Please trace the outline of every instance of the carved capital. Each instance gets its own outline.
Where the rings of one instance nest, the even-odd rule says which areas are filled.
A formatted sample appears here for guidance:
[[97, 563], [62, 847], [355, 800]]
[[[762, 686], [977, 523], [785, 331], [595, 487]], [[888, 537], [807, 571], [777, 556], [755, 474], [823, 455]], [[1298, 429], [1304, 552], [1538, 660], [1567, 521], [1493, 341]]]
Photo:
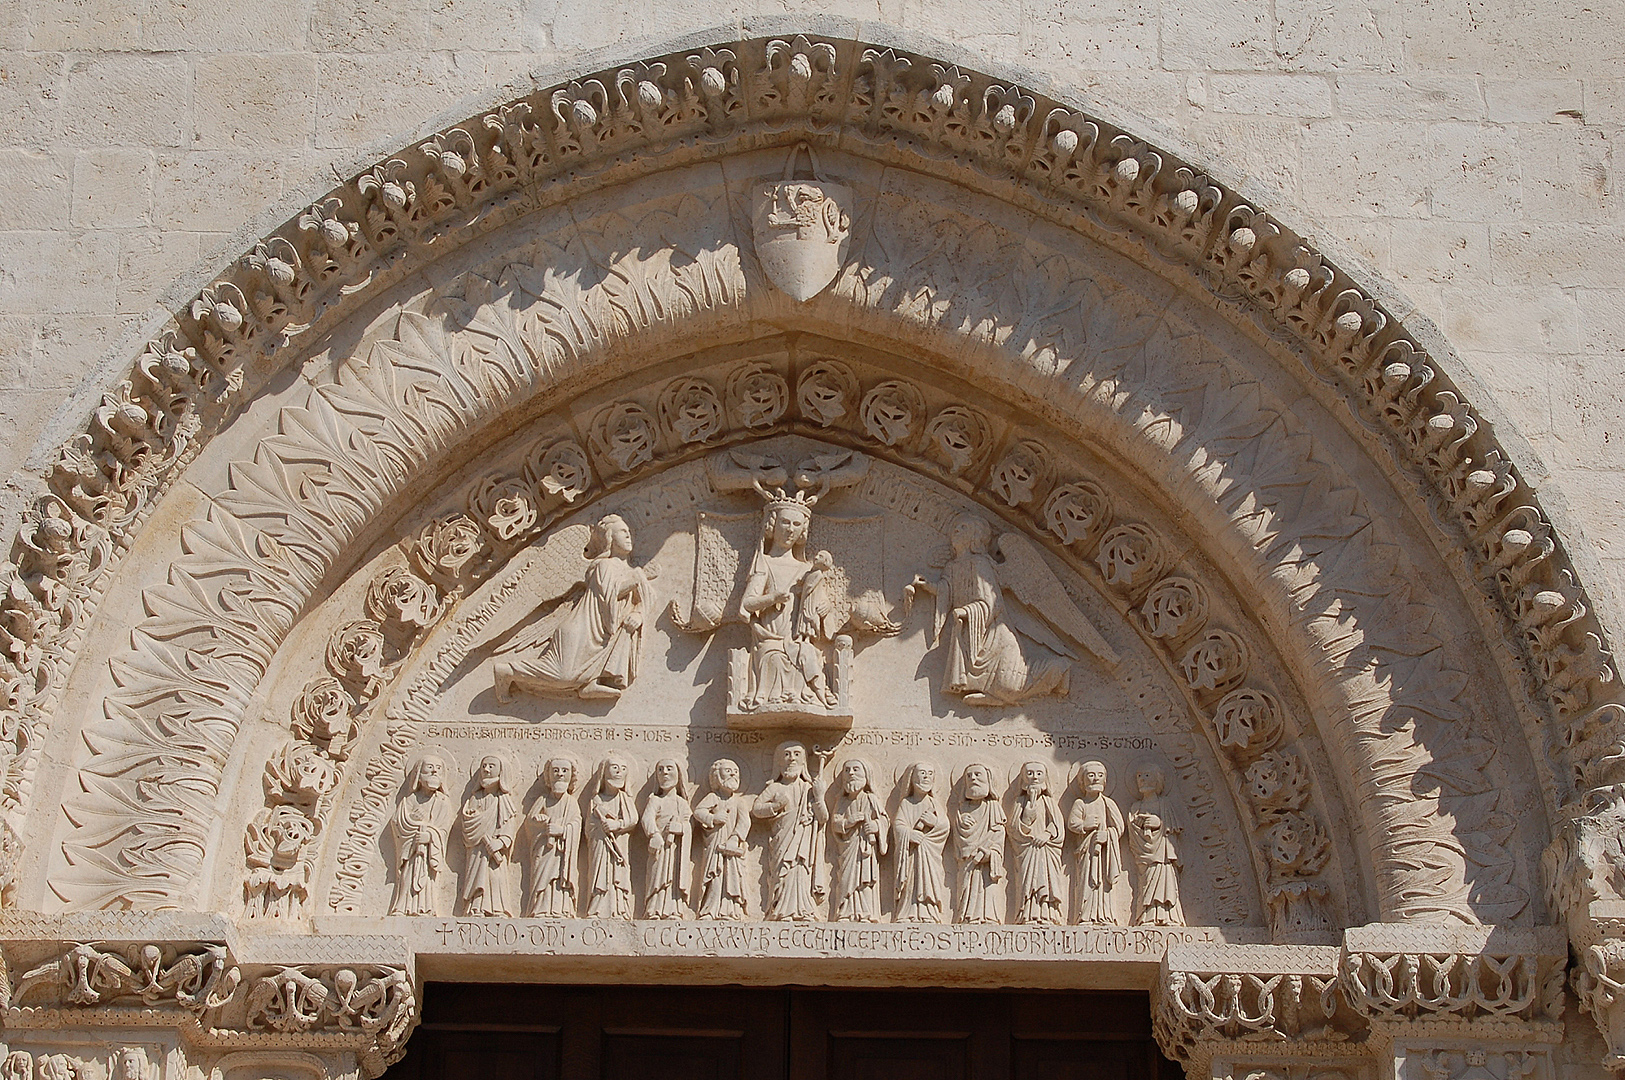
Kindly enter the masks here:
[[1339, 986], [1350, 1007], [1373, 1023], [1470, 1025], [1480, 1032], [1492, 1026], [1527, 1036], [1529, 1028], [1559, 1024], [1565, 1003], [1563, 985], [1568, 952], [1562, 932], [1556, 928], [1524, 929], [1377, 924], [1347, 930], [1338, 966]]
[[1153, 998], [1153, 1031], [1165, 1054], [1184, 1063], [1190, 1076], [1205, 1076], [1214, 1058], [1268, 1053], [1278, 1055], [1321, 1054], [1361, 1033], [1365, 1025], [1337, 993], [1337, 947], [1309, 945], [1173, 945], [1167, 950]]

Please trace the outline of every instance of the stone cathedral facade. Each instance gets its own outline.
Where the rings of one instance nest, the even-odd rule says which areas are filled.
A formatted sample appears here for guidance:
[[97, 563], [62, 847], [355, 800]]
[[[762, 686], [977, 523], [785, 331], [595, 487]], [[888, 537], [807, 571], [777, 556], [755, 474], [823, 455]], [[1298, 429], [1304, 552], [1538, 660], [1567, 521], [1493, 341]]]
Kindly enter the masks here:
[[231, 253], [143, 339], [41, 468], [17, 519], [1, 608], [0, 1010], [6, 1080], [375, 1080], [407, 1051], [429, 980], [1109, 989], [1147, 992], [1156, 1045], [1194, 1080], [1558, 1080], [1625, 1068], [1625, 717], [1592, 555], [1574, 552], [1464, 364], [1382, 281], [1323, 252], [1292, 214], [1054, 85], [898, 33], [806, 21], [619, 53], [400, 139]]

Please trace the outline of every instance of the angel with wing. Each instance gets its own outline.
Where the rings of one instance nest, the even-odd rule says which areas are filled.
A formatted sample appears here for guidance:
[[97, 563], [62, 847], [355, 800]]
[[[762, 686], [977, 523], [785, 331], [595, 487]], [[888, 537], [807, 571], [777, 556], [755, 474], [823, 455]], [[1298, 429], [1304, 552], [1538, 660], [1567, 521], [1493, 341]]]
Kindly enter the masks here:
[[[584, 699], [617, 699], [635, 678], [646, 615], [651, 612], [650, 569], [631, 566], [633, 546], [630, 528], [621, 516], [610, 514], [593, 525], [582, 559], [572, 559], [573, 552], [563, 552], [564, 562], [584, 562], [578, 580], [586, 586], [581, 595], [522, 632], [501, 649], [492, 673], [499, 700], [508, 701], [517, 690], [549, 697], [574, 695]], [[543, 582], [559, 575], [555, 573], [541, 575]]]
[[1082, 648], [1112, 666], [1118, 662], [1117, 654], [1070, 599], [1036, 547], [1020, 534], [1008, 532], [998, 536], [995, 560], [992, 525], [985, 519], [968, 513], [957, 516], [950, 527], [951, 554], [936, 581], [919, 574], [904, 592], [907, 605], [922, 591], [935, 594], [936, 608], [931, 644], [934, 648], [947, 631], [944, 689], [975, 705], [1012, 705], [1045, 695], [1065, 696], [1069, 690], [1070, 669]]

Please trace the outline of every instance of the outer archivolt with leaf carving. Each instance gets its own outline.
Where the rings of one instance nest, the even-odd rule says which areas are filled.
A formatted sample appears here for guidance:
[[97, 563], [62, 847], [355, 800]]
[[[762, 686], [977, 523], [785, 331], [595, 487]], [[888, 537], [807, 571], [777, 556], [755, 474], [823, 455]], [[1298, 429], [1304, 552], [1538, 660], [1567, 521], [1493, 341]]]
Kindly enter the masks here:
[[[1549, 791], [1575, 811], [1556, 902], [1571, 910], [1608, 876], [1588, 873], [1603, 847], [1582, 841], [1615, 811], [1621, 725], [1601, 633], [1532, 494], [1460, 397], [1398, 322], [1304, 241], [1187, 165], [1057, 101], [894, 49], [800, 39], [744, 41], [582, 78], [473, 119], [353, 179], [263, 242], [180, 313], [68, 446], [17, 540], [0, 609], [0, 756], [5, 757], [3, 853], [15, 851], [40, 753], [84, 627], [157, 497], [235, 414], [324, 333], [427, 261], [518, 220], [656, 164], [673, 170], [723, 160], [749, 145], [809, 142], [924, 170], [1083, 231], [1260, 321], [1350, 410], [1374, 454], [1395, 450], [1439, 545], [1459, 547], [1487, 597], [1483, 628], [1528, 664], [1510, 678], [1528, 733], [1555, 718]], [[70, 829], [51, 884], [66, 906], [173, 907], [192, 887], [237, 729], [282, 641], [355, 540], [468, 432], [570, 378], [585, 383], [624, 375], [626, 351], [739, 327], [755, 315], [792, 313], [751, 262], [736, 193], [699, 187], [633, 220], [600, 218], [598, 239], [539, 229], [533, 249], [449, 280], [434, 300], [407, 306], [331, 379], [281, 410], [278, 427], [181, 538], [182, 558], [147, 598], [148, 620], [112, 665], [115, 684], [66, 807]], [[841, 311], [879, 336], [982, 350], [1007, 365], [987, 377], [1018, 404], [1051, 397], [1144, 458], [1258, 579], [1275, 581], [1277, 619], [1303, 642], [1301, 679], [1373, 843], [1374, 903], [1384, 917], [1497, 921], [1532, 918], [1529, 877], [1516, 866], [1496, 738], [1419, 594], [1402, 543], [1270, 395], [1211, 358], [1180, 358], [1059, 247], [1013, 243], [1011, 230], [891, 190], [856, 193], [849, 256], [805, 318]], [[306, 902], [303, 850], [330, 816], [329, 800], [391, 667], [502, 545], [532, 534], [595, 488], [623, 486], [644, 469], [712, 445], [729, 425], [764, 432], [788, 416], [812, 429], [845, 425], [857, 440], [1039, 522], [1060, 547], [1089, 559], [1162, 648], [1211, 728], [1264, 843], [1255, 857], [1277, 927], [1313, 924], [1326, 839], [1303, 780], [1307, 753], [1235, 629], [1209, 624], [1207, 586], [1183, 572], [1168, 537], [1113, 512], [1109, 490], [1064, 470], [1034, 432], [1005, 432], [986, 401], [930, 402], [904, 378], [859, 377], [834, 358], [789, 371], [762, 361], [714, 382], [671, 380], [664, 397], [610, 397], [537, 452], [523, 487], [481, 485], [465, 512], [435, 523], [332, 643], [291, 724], [291, 741], [266, 767], [267, 802], [246, 843], [263, 890], [245, 898], [276, 918]], [[387, 806], [407, 749], [393, 716], [355, 815]], [[616, 242], [614, 229], [661, 237], [658, 246]], [[152, 784], [159, 759], [189, 782]]]

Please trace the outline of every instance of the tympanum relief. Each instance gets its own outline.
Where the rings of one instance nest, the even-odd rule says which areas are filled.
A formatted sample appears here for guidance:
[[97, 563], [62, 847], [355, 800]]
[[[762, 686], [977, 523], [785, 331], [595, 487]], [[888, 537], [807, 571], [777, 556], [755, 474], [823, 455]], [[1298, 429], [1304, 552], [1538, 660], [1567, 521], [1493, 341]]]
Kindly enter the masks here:
[[[787, 370], [763, 361], [674, 380], [638, 410], [582, 406], [587, 441], [545, 431], [514, 451], [514, 466], [449, 482], [451, 502], [428, 501], [417, 529], [367, 571], [360, 619], [340, 618], [313, 681], [294, 704], [295, 725], [267, 812], [298, 824], [345, 819], [343, 840], [287, 843], [295, 866], [327, 859], [330, 909], [440, 917], [1158, 926], [1262, 920], [1267, 912], [1234, 864], [1212, 746], [1258, 774], [1251, 788], [1270, 827], [1306, 806], [1310, 793], [1280, 765], [1287, 732], [1275, 696], [1246, 682], [1252, 660], [1244, 639], [1211, 621], [1216, 606], [1150, 524], [1118, 519], [1109, 495], [1034, 438], [1005, 438], [994, 420], [966, 407], [931, 409], [922, 391], [895, 379], [866, 382], [844, 362], [824, 357]], [[712, 448], [720, 433], [790, 414], [824, 437], [782, 434]], [[970, 471], [987, 479], [982, 505], [943, 481]], [[273, 913], [287, 919], [308, 912], [312, 875]], [[1167, 649], [1162, 679], [1148, 647]], [[1200, 711], [1178, 718], [1182, 694]]]

